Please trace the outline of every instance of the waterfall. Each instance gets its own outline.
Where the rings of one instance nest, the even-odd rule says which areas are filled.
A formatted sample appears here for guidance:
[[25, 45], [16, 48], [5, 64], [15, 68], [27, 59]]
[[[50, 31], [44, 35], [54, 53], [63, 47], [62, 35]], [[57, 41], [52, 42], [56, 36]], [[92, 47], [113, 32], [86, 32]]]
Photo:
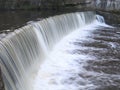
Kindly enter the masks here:
[[99, 9], [108, 10], [118, 10], [119, 12], [120, 8], [120, 1], [118, 0], [94, 0], [92, 3], [93, 8], [94, 6]]
[[[60, 15], [52, 17], [47, 18], [41, 21], [35, 22], [27, 25], [18, 29], [14, 30], [14, 32], [9, 33], [6, 37], [1, 39], [0, 44], [0, 64], [2, 71], [4, 81], [6, 90], [32, 90], [31, 87], [32, 89], [30, 82], [31, 76], [32, 78], [31, 72], [37, 72], [37, 68], [49, 54], [52, 50], [55, 44], [58, 42], [65, 36], [73, 31], [90, 24], [91, 23], [96, 19], [96, 16], [94, 12], [75, 12], [77, 13], [72, 13]], [[101, 19], [98, 19], [100, 17], [98, 16], [97, 15], [97, 19], [101, 21]]]
[[104, 23], [105, 23], [104, 17], [99, 15], [96, 15], [96, 18], [99, 22]]

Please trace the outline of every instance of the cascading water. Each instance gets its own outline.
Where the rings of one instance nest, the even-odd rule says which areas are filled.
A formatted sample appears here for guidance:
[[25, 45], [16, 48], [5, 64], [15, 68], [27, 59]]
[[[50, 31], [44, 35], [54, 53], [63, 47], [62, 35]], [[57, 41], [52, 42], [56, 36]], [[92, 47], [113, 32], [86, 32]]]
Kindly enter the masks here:
[[118, 0], [93, 0], [92, 5], [96, 7], [97, 8], [105, 10], [120, 10], [120, 1]]
[[[63, 43], [64, 42], [60, 41], [61, 39], [70, 33], [74, 31], [79, 31], [81, 36], [80, 38], [83, 38], [89, 33], [81, 29], [84, 28], [89, 25], [89, 28], [95, 27], [101, 25], [105, 26], [103, 18], [99, 17], [101, 16], [96, 16], [94, 12], [76, 12], [78, 13], [73, 13], [56, 16], [45, 19], [41, 21], [36, 22], [23, 27], [15, 30], [14, 32], [8, 34], [5, 38], [1, 39], [0, 44], [0, 64], [2, 71], [6, 90], [77, 90], [77, 88], [72, 87], [72, 86], [66, 89], [63, 85], [60, 85], [60, 88], [56, 89], [57, 87], [56, 83], [62, 83], [60, 82], [55, 82], [54, 79], [47, 83], [46, 78], [46, 77], [57, 75], [54, 77], [60, 79], [59, 76], [61, 72], [64, 76], [68, 75], [68, 72], [66, 75], [63, 69], [67, 69], [65, 71], [69, 70], [77, 72], [78, 69], [74, 68], [72, 68], [73, 70], [69, 69], [69, 68], [74, 67], [75, 64], [70, 60], [67, 59], [72, 59], [74, 57], [66, 54], [63, 54], [55, 51], [59, 51], [60, 46], [61, 47], [63, 48], [61, 44], [57, 45], [56, 45], [59, 41]], [[51, 84], [51, 83], [56, 85], [49, 87], [48, 83]], [[38, 74], [38, 76], [37, 73], [40, 65], [40, 70]], [[70, 61], [71, 66], [67, 64], [67, 62], [69, 63]], [[70, 48], [69, 44], [68, 47], [66, 46], [65, 48]], [[39, 74], [42, 74], [41, 79], [39, 75]], [[55, 58], [52, 61], [51, 57]], [[63, 55], [66, 55], [65, 58], [61, 58], [65, 56]], [[77, 35], [77, 32], [73, 34]], [[70, 41], [67, 39], [69, 41], [65, 41], [64, 43]], [[53, 74], [52, 70], [53, 71], [55, 72]], [[58, 74], [57, 70], [58, 71], [60, 72]], [[43, 83], [41, 85], [40, 81], [41, 82]], [[35, 81], [35, 85], [33, 85], [34, 83]], [[66, 86], [70, 86], [68, 85], [66, 84]], [[68, 38], [71, 39], [72, 41], [72, 38]], [[44, 59], [49, 58], [46, 60]], [[81, 56], [81, 57], [85, 58], [82, 56]], [[48, 62], [48, 64], [45, 63]], [[63, 65], [63, 67], [60, 66]], [[47, 79], [51, 79], [49, 78], [47, 78]], [[86, 35], [81, 35], [84, 34]], [[51, 56], [50, 58], [49, 55]], [[70, 75], [71, 73], [69, 72]], [[37, 76], [36, 78], [34, 77]]]

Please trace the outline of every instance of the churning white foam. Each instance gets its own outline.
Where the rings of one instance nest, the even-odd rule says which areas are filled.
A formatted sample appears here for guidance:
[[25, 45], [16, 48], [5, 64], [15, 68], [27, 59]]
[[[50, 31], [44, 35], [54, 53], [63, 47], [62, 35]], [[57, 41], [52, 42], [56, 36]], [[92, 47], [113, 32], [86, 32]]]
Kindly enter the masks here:
[[91, 39], [86, 37], [93, 34], [90, 34], [97, 28], [99, 28], [101, 26], [107, 26], [103, 23], [100, 23], [96, 21], [93, 22], [93, 23], [77, 30], [68, 35], [64, 38], [57, 44], [55, 46], [51, 53], [49, 54], [47, 59], [46, 59], [42, 65], [40, 65], [39, 71], [36, 78], [35, 79], [33, 83], [33, 90], [85, 90], [96, 87], [90, 82], [91, 81], [86, 80], [78, 75], [82, 73], [84, 73], [85, 75], [86, 71], [83, 67], [85, 62], [89, 59], [93, 59], [94, 58], [93, 56], [85, 55], [78, 53], [80, 54], [74, 54], [68, 53], [78, 48], [82, 48], [83, 47], [78, 47], [73, 43], [78, 40], [81, 41], [83, 41], [87, 39]]

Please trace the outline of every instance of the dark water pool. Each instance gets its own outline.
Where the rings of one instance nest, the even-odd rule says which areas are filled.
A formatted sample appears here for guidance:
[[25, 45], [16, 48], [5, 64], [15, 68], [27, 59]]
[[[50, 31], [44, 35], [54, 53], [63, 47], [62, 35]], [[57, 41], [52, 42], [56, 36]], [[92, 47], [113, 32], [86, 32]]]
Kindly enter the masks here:
[[57, 15], [64, 13], [75, 12], [75, 11], [79, 11], [79, 10], [72, 8], [74, 9], [70, 9], [56, 10], [40, 10], [26, 11], [22, 10], [24, 11], [20, 10], [22, 11], [0, 11], [0, 31], [3, 32], [1, 31], [9, 29], [13, 30], [14, 28], [18, 28], [26, 24], [27, 22], [32, 21], [40, 20], [47, 17]]
[[33, 21], [39, 19], [37, 18], [42, 18], [52, 15], [54, 15], [55, 12], [52, 12], [48, 11], [50, 12], [36, 11], [1, 11], [0, 14], [0, 31], [2, 31], [8, 29], [12, 29], [17, 28], [24, 25], [25, 24], [29, 21]]

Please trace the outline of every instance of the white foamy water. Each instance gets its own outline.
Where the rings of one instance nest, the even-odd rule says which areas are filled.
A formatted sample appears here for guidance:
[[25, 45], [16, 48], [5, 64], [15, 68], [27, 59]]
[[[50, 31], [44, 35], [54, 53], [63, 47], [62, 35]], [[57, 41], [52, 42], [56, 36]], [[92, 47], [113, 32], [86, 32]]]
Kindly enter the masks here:
[[92, 59], [94, 59], [94, 56], [92, 56], [81, 54], [73, 54], [69, 53], [78, 48], [80, 49], [81, 48], [82, 50], [82, 47], [75, 47], [77, 46], [73, 43], [78, 40], [80, 41], [89, 40], [91, 39], [86, 37], [89, 36], [91, 36], [92, 31], [93, 31], [97, 28], [101, 27], [102, 26], [108, 26], [103, 23], [100, 23], [96, 21], [95, 20], [92, 24], [88, 25], [83, 28], [81, 28], [73, 32], [60, 41], [54, 48], [52, 52], [50, 53], [48, 57], [40, 67], [38, 74], [34, 81], [34, 83], [33, 90], [85, 90], [95, 88], [95, 86], [89, 81], [81, 77], [80, 74], [86, 74], [87, 72], [83, 67], [86, 61]]
[[77, 42], [81, 42], [91, 40], [88, 36], [91, 36], [93, 30], [94, 32], [95, 28], [107, 27], [109, 26], [104, 23], [104, 18], [98, 15], [97, 15], [93, 12], [78, 12], [74, 13], [70, 13], [47, 18], [37, 22], [31, 23], [12, 32], [7, 35], [1, 37], [0, 46], [0, 65], [2, 72], [6, 90], [76, 90], [81, 89], [86, 90], [86, 88], [93, 88], [93, 84], [88, 80], [81, 77], [81, 75], [87, 75], [88, 71], [87, 73], [83, 67], [85, 63], [88, 59], [94, 59], [94, 57], [90, 55], [86, 55], [82, 53], [80, 53], [72, 54], [73, 50], [75, 50], [79, 48], [81, 50], [86, 50], [87, 47], [81, 46], [77, 46], [73, 43], [77, 41]]

